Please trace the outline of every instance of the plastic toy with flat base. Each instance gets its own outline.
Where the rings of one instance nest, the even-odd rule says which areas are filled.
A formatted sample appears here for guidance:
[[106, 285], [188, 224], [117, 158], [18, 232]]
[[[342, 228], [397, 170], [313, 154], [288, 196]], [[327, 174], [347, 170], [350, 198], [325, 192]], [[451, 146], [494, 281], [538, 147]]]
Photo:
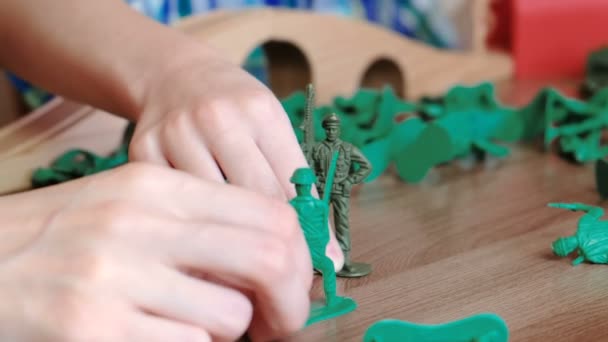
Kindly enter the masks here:
[[[325, 305], [312, 305], [307, 325], [346, 314], [355, 310], [358, 305], [350, 298], [338, 296], [336, 292], [336, 275], [333, 262], [325, 253], [329, 238], [328, 216], [329, 212], [329, 198], [327, 197], [322, 200], [314, 198], [311, 193], [312, 185], [316, 183], [316, 176], [310, 168], [300, 168], [295, 171], [291, 179], [296, 188], [297, 194], [290, 202], [296, 211], [310, 251], [314, 268], [322, 274], [325, 294]], [[329, 172], [329, 180], [327, 184], [331, 186], [338, 156], [336, 152], [333, 156]]]
[[405, 321], [390, 319], [382, 320], [375, 323], [369, 327], [364, 336], [363, 342], [507, 342], [509, 337], [508, 327], [502, 318], [493, 313], [483, 313], [446, 323], [433, 325], [425, 324], [418, 324]]
[[[371, 273], [371, 265], [352, 262], [350, 256], [351, 246], [349, 217], [350, 195], [353, 185], [360, 183], [371, 173], [371, 165], [361, 151], [351, 144], [340, 140], [340, 121], [336, 114], [330, 114], [323, 121], [323, 127], [326, 133], [326, 139], [314, 146], [311, 159], [311, 166], [318, 178], [316, 187], [321, 197], [325, 195], [329, 198], [329, 202], [333, 206], [334, 224], [337, 239], [345, 256], [344, 267], [338, 272], [338, 276], [345, 277], [361, 277]], [[329, 168], [332, 156], [338, 152], [337, 167], [333, 187], [325, 189]]]
[[566, 237], [561, 237], [553, 242], [552, 247], [554, 254], [560, 257], [565, 257], [576, 251], [578, 255], [576, 259], [573, 260], [572, 264], [577, 265], [586, 261], [590, 263], [601, 264], [608, 264], [608, 220], [599, 220], [604, 214], [603, 208], [580, 203], [550, 203], [549, 207], [565, 209], [573, 211], [582, 211], [586, 213], [579, 219], [577, 231], [574, 235]]

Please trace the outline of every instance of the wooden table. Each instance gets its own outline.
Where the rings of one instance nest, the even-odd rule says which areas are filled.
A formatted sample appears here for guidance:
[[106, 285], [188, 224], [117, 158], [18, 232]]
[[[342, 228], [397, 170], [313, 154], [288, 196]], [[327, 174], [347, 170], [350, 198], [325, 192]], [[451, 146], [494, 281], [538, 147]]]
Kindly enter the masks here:
[[[387, 174], [374, 182], [360, 187], [352, 198], [351, 229], [354, 260], [369, 262], [374, 268], [371, 276], [352, 280], [338, 279], [339, 293], [354, 298], [360, 306], [355, 312], [331, 321], [318, 323], [303, 330], [288, 341], [361, 341], [366, 328], [380, 319], [393, 318], [428, 324], [436, 324], [482, 312], [495, 312], [508, 323], [512, 341], [608, 341], [608, 266], [585, 264], [573, 267], [569, 258], [560, 259], [552, 255], [551, 244], [557, 237], [574, 234], [581, 213], [547, 207], [547, 203], [555, 201], [576, 202], [602, 205], [594, 187], [593, 166], [580, 166], [568, 163], [553, 153], [547, 153], [537, 146], [516, 146], [511, 156], [500, 162], [492, 161], [476, 165], [470, 170], [456, 163], [438, 168], [422, 183], [417, 185], [401, 183], [394, 174]], [[524, 103], [532, 97], [539, 85], [502, 86], [503, 97], [515, 103]], [[313, 297], [322, 297], [322, 283], [316, 278]], [[564, 88], [569, 94], [573, 89], [571, 83]]]

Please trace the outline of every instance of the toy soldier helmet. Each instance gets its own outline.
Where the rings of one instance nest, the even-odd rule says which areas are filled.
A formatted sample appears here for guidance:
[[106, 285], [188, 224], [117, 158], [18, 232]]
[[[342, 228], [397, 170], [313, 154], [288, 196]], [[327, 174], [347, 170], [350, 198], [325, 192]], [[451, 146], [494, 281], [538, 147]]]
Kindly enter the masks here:
[[322, 122], [322, 127], [325, 128], [330, 125], [334, 125], [339, 126], [340, 124], [340, 120], [338, 116], [335, 113], [331, 113], [324, 118]]
[[306, 185], [315, 184], [317, 179], [316, 180], [316, 176], [312, 170], [313, 169], [307, 168], [298, 168], [294, 173], [290, 179], [291, 183], [295, 184]]
[[560, 238], [553, 242], [552, 247], [553, 251], [557, 256], [564, 257], [573, 252], [577, 248], [578, 244], [577, 238], [573, 236], [563, 238], [565, 237]]

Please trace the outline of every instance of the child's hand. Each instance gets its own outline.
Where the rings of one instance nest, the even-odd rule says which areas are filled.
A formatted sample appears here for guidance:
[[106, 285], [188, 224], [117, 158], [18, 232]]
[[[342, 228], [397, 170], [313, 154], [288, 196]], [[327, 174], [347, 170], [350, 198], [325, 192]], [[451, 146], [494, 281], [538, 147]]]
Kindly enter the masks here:
[[[131, 145], [130, 156], [135, 161], [147, 161], [170, 166], [209, 180], [224, 182], [224, 175], [229, 183], [268, 195], [285, 202], [295, 196], [294, 186], [288, 180], [297, 168], [307, 166], [287, 115], [280, 103], [268, 88], [242, 69], [227, 62], [213, 51], [200, 49], [188, 56], [176, 56], [174, 63], [147, 78], [143, 86], [145, 90], [138, 122]], [[343, 263], [343, 255], [332, 232], [327, 252], [339, 270]]]
[[144, 160], [172, 166], [206, 179], [224, 182], [223, 174], [229, 183], [247, 188], [286, 201], [296, 195], [293, 185], [289, 183], [290, 176], [297, 168], [306, 166], [306, 161], [300, 149], [289, 120], [280, 103], [266, 87], [245, 71], [208, 52], [186, 59], [182, 59], [150, 79], [146, 88], [144, 101], [132, 144], [131, 155], [134, 160]]
[[134, 163], [87, 178], [31, 192], [0, 198], [0, 290], [4, 296], [0, 306], [0, 340], [123, 341], [184, 341], [235, 340], [248, 330], [255, 341], [284, 337], [302, 327], [309, 313], [309, 291], [312, 279], [312, 266], [295, 213], [289, 205], [233, 186], [201, 180], [181, 172], [154, 166]]

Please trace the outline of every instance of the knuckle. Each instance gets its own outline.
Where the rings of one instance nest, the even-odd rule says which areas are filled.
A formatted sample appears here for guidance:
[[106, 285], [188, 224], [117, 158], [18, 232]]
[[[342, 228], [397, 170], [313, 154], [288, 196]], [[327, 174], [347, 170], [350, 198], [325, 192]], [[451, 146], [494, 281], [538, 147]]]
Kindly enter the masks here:
[[122, 235], [122, 233], [128, 230], [130, 225], [132, 225], [136, 220], [134, 206], [129, 201], [121, 199], [111, 199], [97, 204], [96, 210], [97, 214], [96, 223], [96, 228], [91, 231], [95, 234], [107, 237], [114, 237]]
[[119, 177], [123, 191], [130, 193], [139, 193], [147, 191], [153, 183], [157, 183], [161, 179], [166, 177], [161, 167], [146, 163], [139, 163], [138, 162], [125, 164], [121, 169]]
[[219, 331], [223, 331], [226, 339], [231, 340], [235, 340], [242, 336], [247, 330], [253, 316], [253, 307], [247, 297], [236, 291], [226, 300], [226, 307], [230, 309], [231, 314], [225, 315], [221, 318], [222, 320], [220, 323], [221, 327], [218, 328]]
[[282, 239], [289, 244], [295, 243], [296, 239], [300, 233], [300, 226], [298, 217], [296, 212], [289, 204], [278, 201], [273, 201], [270, 217], [274, 228], [274, 232]]
[[162, 129], [162, 134], [165, 139], [174, 139], [176, 135], [179, 135], [188, 130], [192, 124], [191, 117], [186, 111], [182, 111], [178, 112], [171, 112], [167, 115], [166, 122]]
[[228, 100], [221, 98], [210, 100], [200, 104], [195, 112], [194, 120], [199, 130], [203, 130], [216, 137], [222, 137], [225, 133], [234, 129], [234, 119], [232, 111], [232, 106]]
[[254, 90], [248, 97], [249, 100], [245, 103], [245, 108], [253, 114], [253, 118], [261, 124], [267, 124], [271, 122], [276, 122], [277, 118], [278, 109], [282, 108], [277, 102], [273, 95], [264, 90]]
[[261, 251], [256, 255], [258, 256], [257, 265], [258, 269], [264, 270], [264, 276], [261, 278], [266, 282], [268, 286], [273, 286], [278, 281], [284, 280], [289, 276], [290, 266], [290, 249], [284, 240], [271, 236], [267, 236], [260, 239], [258, 249], [256, 250]]
[[286, 334], [290, 335], [302, 329], [306, 322], [308, 318], [309, 314], [309, 305], [300, 310], [294, 313], [293, 317], [288, 318], [283, 321], [283, 326]]
[[154, 143], [155, 139], [153, 134], [149, 132], [146, 132], [141, 134], [137, 134], [132, 137], [130, 142], [129, 147], [128, 155], [131, 160], [149, 160], [152, 153], [152, 149], [156, 148]]
[[266, 90], [262, 88], [258, 88], [249, 90], [246, 97], [247, 101], [246, 100], [245, 105], [249, 108], [263, 112], [267, 111], [274, 106], [274, 99], [273, 95]]
[[93, 310], [87, 302], [84, 295], [73, 287], [68, 287], [57, 292], [52, 302], [48, 312], [53, 312], [53, 318], [57, 339], [58, 340], [70, 342], [74, 341], [83, 341], [91, 338], [100, 322], [93, 322], [93, 320], [97, 320], [98, 316], [92, 314]]
[[89, 246], [87, 249], [72, 254], [66, 264], [68, 269], [67, 271], [71, 277], [73, 277], [83, 284], [102, 283], [106, 281], [109, 277], [110, 269], [110, 264], [108, 257], [96, 251], [98, 248]]

